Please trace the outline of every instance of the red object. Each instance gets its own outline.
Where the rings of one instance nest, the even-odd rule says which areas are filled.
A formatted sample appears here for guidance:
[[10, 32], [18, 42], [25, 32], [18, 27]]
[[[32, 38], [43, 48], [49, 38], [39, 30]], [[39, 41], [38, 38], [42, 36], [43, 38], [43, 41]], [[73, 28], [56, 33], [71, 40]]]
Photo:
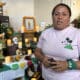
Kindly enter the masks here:
[[28, 66], [31, 66], [33, 64], [32, 61], [28, 61], [27, 65], [28, 63]]

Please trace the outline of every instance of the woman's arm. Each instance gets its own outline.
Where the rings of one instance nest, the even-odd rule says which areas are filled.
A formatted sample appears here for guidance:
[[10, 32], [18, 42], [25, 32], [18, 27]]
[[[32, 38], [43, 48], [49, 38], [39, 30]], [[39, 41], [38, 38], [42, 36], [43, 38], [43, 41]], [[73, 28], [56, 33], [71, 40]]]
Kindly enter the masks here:
[[35, 53], [35, 55], [45, 67], [49, 67], [50, 65], [50, 61], [48, 60], [49, 58], [43, 54], [40, 48], [36, 48], [34, 55]]
[[45, 57], [40, 48], [36, 48], [35, 53], [34, 53], [37, 58], [42, 62], [44, 58]]
[[[70, 60], [68, 61], [58, 61], [52, 62], [53, 66], [51, 68], [55, 71], [59, 72], [64, 71], [68, 69], [70, 70], [74, 70], [75, 68], [75, 70], [79, 69], [80, 71], [80, 61], [76, 61]], [[55, 66], [53, 65], [56, 64]]]

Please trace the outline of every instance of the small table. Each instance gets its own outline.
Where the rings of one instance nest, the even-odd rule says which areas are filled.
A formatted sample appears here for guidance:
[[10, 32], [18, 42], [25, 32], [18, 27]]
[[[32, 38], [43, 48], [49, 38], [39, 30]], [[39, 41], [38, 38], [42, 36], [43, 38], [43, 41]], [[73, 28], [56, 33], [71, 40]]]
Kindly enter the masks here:
[[25, 74], [25, 72], [24, 74], [25, 68], [29, 67], [27, 65], [27, 61], [25, 60], [20, 60], [22, 61], [14, 62], [7, 64], [6, 63], [4, 64], [10, 67], [10, 69], [9, 70], [3, 71], [0, 72], [0, 80], [11, 80], [21, 77], [23, 78]]

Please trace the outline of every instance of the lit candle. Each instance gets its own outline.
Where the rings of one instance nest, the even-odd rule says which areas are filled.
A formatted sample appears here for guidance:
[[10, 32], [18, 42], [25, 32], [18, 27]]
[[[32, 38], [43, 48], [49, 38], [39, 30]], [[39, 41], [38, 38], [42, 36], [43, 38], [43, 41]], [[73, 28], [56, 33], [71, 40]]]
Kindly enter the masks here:
[[25, 27], [23, 26], [21, 26], [21, 33], [25, 33], [24, 32]]
[[29, 41], [26, 37], [25, 42], [26, 43], [30, 42]]
[[37, 78], [33, 78], [30, 80], [37, 80]]
[[32, 50], [30, 49], [28, 49], [28, 55], [31, 55], [32, 54]]
[[35, 36], [33, 39], [34, 42], [37, 42], [37, 38]]
[[20, 42], [22, 41], [18, 42], [18, 48], [22, 48], [22, 42]]
[[10, 56], [6, 56], [5, 59], [5, 63], [10, 63], [12, 61], [12, 57]]
[[11, 46], [12, 44], [12, 43], [11, 39], [8, 39], [7, 42], [7, 46]]
[[40, 27], [38, 26], [36, 26], [36, 32], [39, 32], [40, 31]]

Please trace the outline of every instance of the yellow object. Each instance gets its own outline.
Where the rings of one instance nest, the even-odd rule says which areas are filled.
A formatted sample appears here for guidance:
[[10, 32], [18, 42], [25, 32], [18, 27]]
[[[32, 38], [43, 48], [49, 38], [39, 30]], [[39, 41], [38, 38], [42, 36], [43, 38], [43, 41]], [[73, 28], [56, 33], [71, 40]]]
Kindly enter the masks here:
[[25, 43], [28, 43], [29, 41], [29, 39], [27, 38], [25, 38]]
[[18, 48], [22, 48], [22, 42], [20, 42], [22, 41], [18, 42]]
[[36, 78], [32, 78], [31, 80], [38, 80]]
[[11, 39], [8, 39], [7, 42], [7, 46], [11, 46], [12, 44], [12, 43]]
[[33, 39], [34, 42], [37, 42], [37, 38], [35, 36]]
[[28, 55], [31, 55], [32, 54], [32, 50], [30, 49], [28, 49]]
[[25, 62], [21, 62], [23, 63], [20, 63], [19, 67], [20, 65], [20, 69], [21, 67], [23, 69], [25, 66]]
[[25, 27], [23, 25], [21, 28], [21, 33], [24, 33], [25, 31]]
[[36, 32], [39, 32], [40, 31], [40, 27], [38, 26], [36, 26]]
[[19, 61], [21, 57], [19, 56], [21, 55], [16, 55], [15, 59], [18, 61]]
[[6, 56], [5, 59], [5, 63], [8, 63], [12, 62], [12, 57], [10, 56]]

